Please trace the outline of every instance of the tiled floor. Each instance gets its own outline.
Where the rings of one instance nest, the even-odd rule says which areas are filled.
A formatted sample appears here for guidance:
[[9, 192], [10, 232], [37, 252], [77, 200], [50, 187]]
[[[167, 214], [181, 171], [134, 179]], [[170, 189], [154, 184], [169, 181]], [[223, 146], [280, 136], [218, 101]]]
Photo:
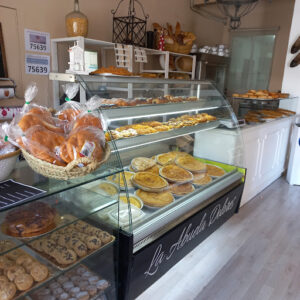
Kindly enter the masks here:
[[178, 263], [160, 279], [136, 299], [138, 300], [230, 300], [293, 300], [300, 299], [300, 186], [289, 186], [284, 179], [280, 178], [254, 199], [241, 208], [240, 212], [231, 219]]

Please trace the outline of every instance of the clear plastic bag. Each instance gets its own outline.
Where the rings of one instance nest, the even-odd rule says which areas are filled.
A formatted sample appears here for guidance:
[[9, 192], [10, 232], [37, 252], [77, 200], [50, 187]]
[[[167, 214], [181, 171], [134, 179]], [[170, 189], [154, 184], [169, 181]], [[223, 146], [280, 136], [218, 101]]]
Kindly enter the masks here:
[[60, 108], [56, 114], [55, 116], [60, 120], [66, 122], [66, 126], [68, 127], [68, 124], [76, 119], [76, 118], [84, 109], [81, 104], [75, 101], [71, 100], [75, 97], [79, 90], [79, 84], [77, 83], [70, 83], [62, 86], [64, 91], [66, 95], [65, 101], [66, 101]]
[[25, 134], [22, 138], [23, 146], [27, 151], [37, 158], [59, 166], [66, 166], [66, 163], [61, 159], [60, 154], [62, 145], [64, 145], [65, 141], [65, 137], [61, 134], [53, 132], [40, 125], [35, 125], [28, 129]]
[[101, 161], [104, 156], [105, 139], [104, 134], [102, 130], [96, 127], [79, 127], [71, 132], [65, 144], [61, 149], [61, 156], [63, 160], [67, 163], [71, 161], [76, 160], [82, 157], [87, 157], [93, 159], [97, 161]]
[[101, 100], [98, 96], [94, 96], [86, 102], [85, 106], [85, 110], [81, 112], [73, 122], [71, 126], [73, 131], [81, 127], [89, 127], [91, 126], [96, 127], [102, 130], [106, 130], [107, 128], [107, 123], [103, 115], [99, 109], [101, 105]]
[[0, 127], [0, 156], [16, 151], [16, 146], [11, 143], [10, 142], [8, 137], [6, 134], [5, 126], [6, 127], [10, 126], [9, 125], [8, 123], [2, 123]]

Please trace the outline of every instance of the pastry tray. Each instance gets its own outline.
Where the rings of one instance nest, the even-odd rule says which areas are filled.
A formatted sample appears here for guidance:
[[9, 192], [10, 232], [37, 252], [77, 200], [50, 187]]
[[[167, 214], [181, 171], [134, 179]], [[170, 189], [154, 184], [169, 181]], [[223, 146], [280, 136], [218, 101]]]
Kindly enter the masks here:
[[[13, 249], [15, 250], [19, 249], [20, 250], [31, 257], [32, 258], [36, 261], [47, 267], [49, 272], [47, 278], [40, 282], [38, 282], [34, 281], [34, 284], [28, 290], [22, 291], [17, 290], [17, 291], [15, 295], [12, 299], [15, 299], [20, 298], [31, 291], [32, 290], [37, 288], [48, 280], [52, 278], [53, 276], [57, 274], [57, 271], [53, 264], [34, 252], [30, 248], [26, 246], [22, 246], [22, 248]], [[27, 272], [26, 272], [27, 274], [29, 273]]]
[[[97, 274], [93, 271], [88, 268], [88, 267], [83, 264], [80, 264], [76, 266], [75, 269], [81, 267], [86, 269], [86, 271], [91, 273], [91, 277], [94, 276], [98, 276], [100, 280], [104, 279], [105, 280], [108, 282], [108, 286], [104, 289], [103, 290], [99, 290], [96, 295], [89, 298], [89, 300], [93, 300], [100, 299], [98, 298], [103, 296], [106, 297], [102, 299], [107, 299], [106, 294], [105, 296], [105, 291], [111, 287], [111, 283], [107, 280], [101, 276]], [[42, 299], [34, 295], [34, 292], [30, 291], [30, 299], [35, 300], [40, 300]], [[43, 286], [46, 288], [49, 288], [48, 285]], [[62, 275], [67, 275], [68, 272], [67, 272], [64, 274]], [[72, 280], [69, 281], [73, 282]], [[74, 286], [75, 288], [75, 285]]]
[[[109, 246], [114, 243], [115, 239], [116, 238], [112, 235], [110, 235], [112, 238], [112, 240], [99, 248], [98, 249], [88, 250], [86, 255], [77, 259], [74, 263], [68, 264], [59, 264], [54, 258], [47, 254], [39, 251], [30, 246], [30, 244], [26, 245], [33, 251], [37, 253], [42, 257], [48, 261], [53, 265], [58, 268], [58, 269], [63, 271], [68, 269], [74, 265], [75, 264], [77, 264], [86, 259], [92, 255], [96, 253], [101, 250], [101, 251], [105, 249]], [[101, 229], [99, 228], [98, 228], [88, 223], [90, 225], [98, 229]]]

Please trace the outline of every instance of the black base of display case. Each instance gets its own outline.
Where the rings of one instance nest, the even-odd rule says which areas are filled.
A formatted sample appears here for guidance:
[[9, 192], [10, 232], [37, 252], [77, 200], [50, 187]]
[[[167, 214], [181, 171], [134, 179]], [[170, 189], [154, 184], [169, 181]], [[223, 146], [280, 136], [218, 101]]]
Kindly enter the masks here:
[[242, 183], [225, 194], [178, 225], [150, 244], [146, 246], [137, 252], [133, 254], [133, 236], [121, 231], [120, 240], [120, 254], [119, 281], [120, 285], [119, 294], [119, 299], [134, 299], [150, 286], [186, 255], [234, 215], [239, 210], [244, 184]]

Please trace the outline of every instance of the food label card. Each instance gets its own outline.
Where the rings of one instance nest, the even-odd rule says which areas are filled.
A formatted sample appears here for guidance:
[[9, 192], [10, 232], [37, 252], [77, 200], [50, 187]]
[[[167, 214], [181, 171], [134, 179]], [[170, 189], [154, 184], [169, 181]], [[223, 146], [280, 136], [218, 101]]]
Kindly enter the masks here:
[[31, 200], [36, 197], [46, 193], [45, 191], [34, 187], [22, 184], [10, 179], [11, 180], [7, 180], [0, 183], [0, 211], [17, 205], [18, 204]]
[[30, 54], [26, 54], [25, 57], [25, 68], [26, 74], [41, 75], [48, 75], [50, 71], [50, 56], [44, 55], [38, 55]]
[[50, 33], [45, 32], [41, 32], [27, 29], [24, 30], [25, 38], [25, 47], [26, 51], [41, 52], [46, 53], [50, 53]]

